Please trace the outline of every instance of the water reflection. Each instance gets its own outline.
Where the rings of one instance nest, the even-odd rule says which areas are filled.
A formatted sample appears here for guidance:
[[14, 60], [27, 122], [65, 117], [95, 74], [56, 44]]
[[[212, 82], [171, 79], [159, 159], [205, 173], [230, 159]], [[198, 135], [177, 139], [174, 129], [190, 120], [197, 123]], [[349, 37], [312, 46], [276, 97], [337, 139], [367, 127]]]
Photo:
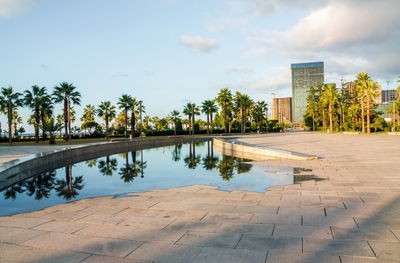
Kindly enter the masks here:
[[316, 180], [309, 171], [299, 169], [267, 167], [249, 163], [250, 160], [229, 156], [225, 156], [213, 150], [212, 140], [202, 144], [191, 143], [129, 152], [107, 156], [71, 165], [27, 179], [3, 190], [0, 199], [0, 216], [23, 212], [33, 211], [57, 204], [82, 198], [110, 195], [118, 195], [127, 193], [147, 191], [151, 189], [166, 189], [196, 184], [203, 184], [216, 186], [223, 190], [243, 190], [263, 192], [268, 187], [276, 185], [291, 184], [305, 180], [312, 179]]

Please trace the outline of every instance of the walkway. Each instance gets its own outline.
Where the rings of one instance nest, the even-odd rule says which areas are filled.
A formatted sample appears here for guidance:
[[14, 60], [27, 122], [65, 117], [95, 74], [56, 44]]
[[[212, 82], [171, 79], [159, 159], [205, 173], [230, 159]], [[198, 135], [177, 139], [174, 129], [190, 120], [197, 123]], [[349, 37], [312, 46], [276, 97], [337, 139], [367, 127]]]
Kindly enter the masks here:
[[307, 181], [297, 184], [270, 188], [266, 193], [244, 192], [240, 191], [226, 192], [207, 186], [193, 186], [145, 193], [119, 198], [106, 197], [82, 200], [72, 203], [59, 205], [37, 212], [0, 218], [0, 262], [209, 262], [263, 262], [377, 262], [400, 262], [400, 137], [384, 135], [336, 135], [301, 133], [287, 133], [241, 138], [244, 142], [321, 156], [320, 160], [308, 161], [268, 160], [260, 163], [273, 166], [310, 168], [318, 180]]

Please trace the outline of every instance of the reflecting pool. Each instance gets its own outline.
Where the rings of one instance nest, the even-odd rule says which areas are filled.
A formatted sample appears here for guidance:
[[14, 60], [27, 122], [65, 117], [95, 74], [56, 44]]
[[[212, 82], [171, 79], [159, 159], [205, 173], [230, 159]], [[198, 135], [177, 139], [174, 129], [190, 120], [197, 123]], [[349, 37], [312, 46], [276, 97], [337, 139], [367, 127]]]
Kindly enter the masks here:
[[[190, 143], [129, 152], [104, 157], [70, 165], [56, 170], [50, 171], [16, 184], [0, 192], [0, 216], [9, 215], [24, 212], [34, 211], [58, 204], [85, 198], [109, 195], [116, 196], [134, 192], [142, 192], [155, 189], [159, 190], [198, 184], [217, 186], [223, 191], [242, 190], [264, 192], [266, 188], [272, 186], [296, 183], [300, 180], [313, 180], [313, 176], [292, 168], [282, 168], [268, 167], [254, 164], [249, 160], [223, 155], [213, 150], [212, 141], [194, 144]], [[301, 174], [304, 179], [295, 175]]]

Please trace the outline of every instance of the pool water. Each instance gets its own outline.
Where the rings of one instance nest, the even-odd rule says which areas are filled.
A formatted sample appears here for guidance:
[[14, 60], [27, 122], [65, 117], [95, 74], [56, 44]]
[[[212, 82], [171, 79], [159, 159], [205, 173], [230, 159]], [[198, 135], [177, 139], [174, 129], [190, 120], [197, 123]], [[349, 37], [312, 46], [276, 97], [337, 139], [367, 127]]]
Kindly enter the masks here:
[[[109, 195], [122, 195], [127, 193], [142, 192], [155, 189], [160, 190], [197, 184], [216, 186], [220, 189], [228, 191], [237, 190], [264, 192], [267, 187], [278, 185], [292, 184], [296, 182], [293, 168], [284, 168], [268, 167], [255, 164], [248, 160], [223, 155], [213, 150], [212, 141], [194, 144], [190, 143], [129, 152], [104, 157], [70, 165], [62, 168], [47, 172], [35, 177], [29, 178], [0, 192], [0, 216], [10, 215], [25, 212], [35, 211], [58, 204], [85, 198]], [[306, 180], [313, 179], [306, 176]]]

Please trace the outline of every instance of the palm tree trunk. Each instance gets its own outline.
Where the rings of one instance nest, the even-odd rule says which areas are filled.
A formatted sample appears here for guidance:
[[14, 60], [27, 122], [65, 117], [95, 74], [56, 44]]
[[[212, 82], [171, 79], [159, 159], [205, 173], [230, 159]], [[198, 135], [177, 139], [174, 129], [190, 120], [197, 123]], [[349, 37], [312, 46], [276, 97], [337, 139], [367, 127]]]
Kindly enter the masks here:
[[210, 113], [210, 120], [211, 126], [210, 133], [213, 134], [213, 115], [214, 114]]
[[68, 98], [68, 139], [70, 142], [71, 138], [71, 116], [70, 105], [70, 101]]
[[128, 130], [127, 132], [128, 124], [128, 112], [127, 108], [124, 109], [125, 125], [125, 136], [127, 139], [128, 135]]
[[38, 143], [39, 141], [39, 123], [40, 119], [39, 115], [39, 111], [38, 107], [35, 107], [35, 120], [34, 127], [35, 139], [35, 143]]
[[330, 132], [332, 135], [333, 131], [333, 112], [332, 105], [330, 102], [329, 106], [329, 110], [330, 126]]
[[177, 134], [176, 120], [174, 123], [174, 136], [178, 135]]
[[107, 140], [109, 138], [108, 133], [108, 129], [109, 131], [108, 126], [108, 115], [106, 115], [105, 118], [105, 123], [106, 125], [105, 134]]
[[11, 100], [9, 100], [8, 105], [8, 131], [9, 143], [12, 143], [12, 104]]
[[244, 120], [243, 116], [244, 118], [243, 113], [243, 109], [241, 106], [240, 110], [241, 118], [241, 133], [244, 133], [244, 128], [243, 130], [244, 123], [243, 118]]
[[205, 114], [207, 115], [207, 134], [211, 133], [210, 132], [210, 126], [209, 117], [209, 113]]
[[392, 114], [392, 132], [395, 132], [396, 131], [395, 126], [396, 128], [396, 118], [395, 111], [396, 113], [395, 109], [396, 103], [394, 100], [392, 106], [393, 107]]
[[45, 116], [43, 110], [41, 113], [42, 130], [42, 141], [44, 141], [46, 136], [45, 129], [44, 125], [42, 124], [46, 121], [44, 120]]
[[362, 133], [365, 133], [365, 117], [364, 119], [365, 111], [364, 102], [362, 98], [361, 102], [361, 106], [362, 110], [361, 108], [362, 112], [361, 114], [362, 122]]
[[368, 94], [367, 97], [367, 134], [370, 134], [370, 98]]
[[134, 109], [132, 109], [131, 116], [131, 138], [132, 140], [135, 136], [135, 126], [136, 122]]
[[64, 99], [64, 130], [65, 128], [64, 140], [68, 140], [68, 113], [69, 109], [68, 104], [68, 100], [66, 99]]
[[192, 118], [192, 135], [194, 135], [195, 134], [194, 130], [195, 116], [193, 113]]

